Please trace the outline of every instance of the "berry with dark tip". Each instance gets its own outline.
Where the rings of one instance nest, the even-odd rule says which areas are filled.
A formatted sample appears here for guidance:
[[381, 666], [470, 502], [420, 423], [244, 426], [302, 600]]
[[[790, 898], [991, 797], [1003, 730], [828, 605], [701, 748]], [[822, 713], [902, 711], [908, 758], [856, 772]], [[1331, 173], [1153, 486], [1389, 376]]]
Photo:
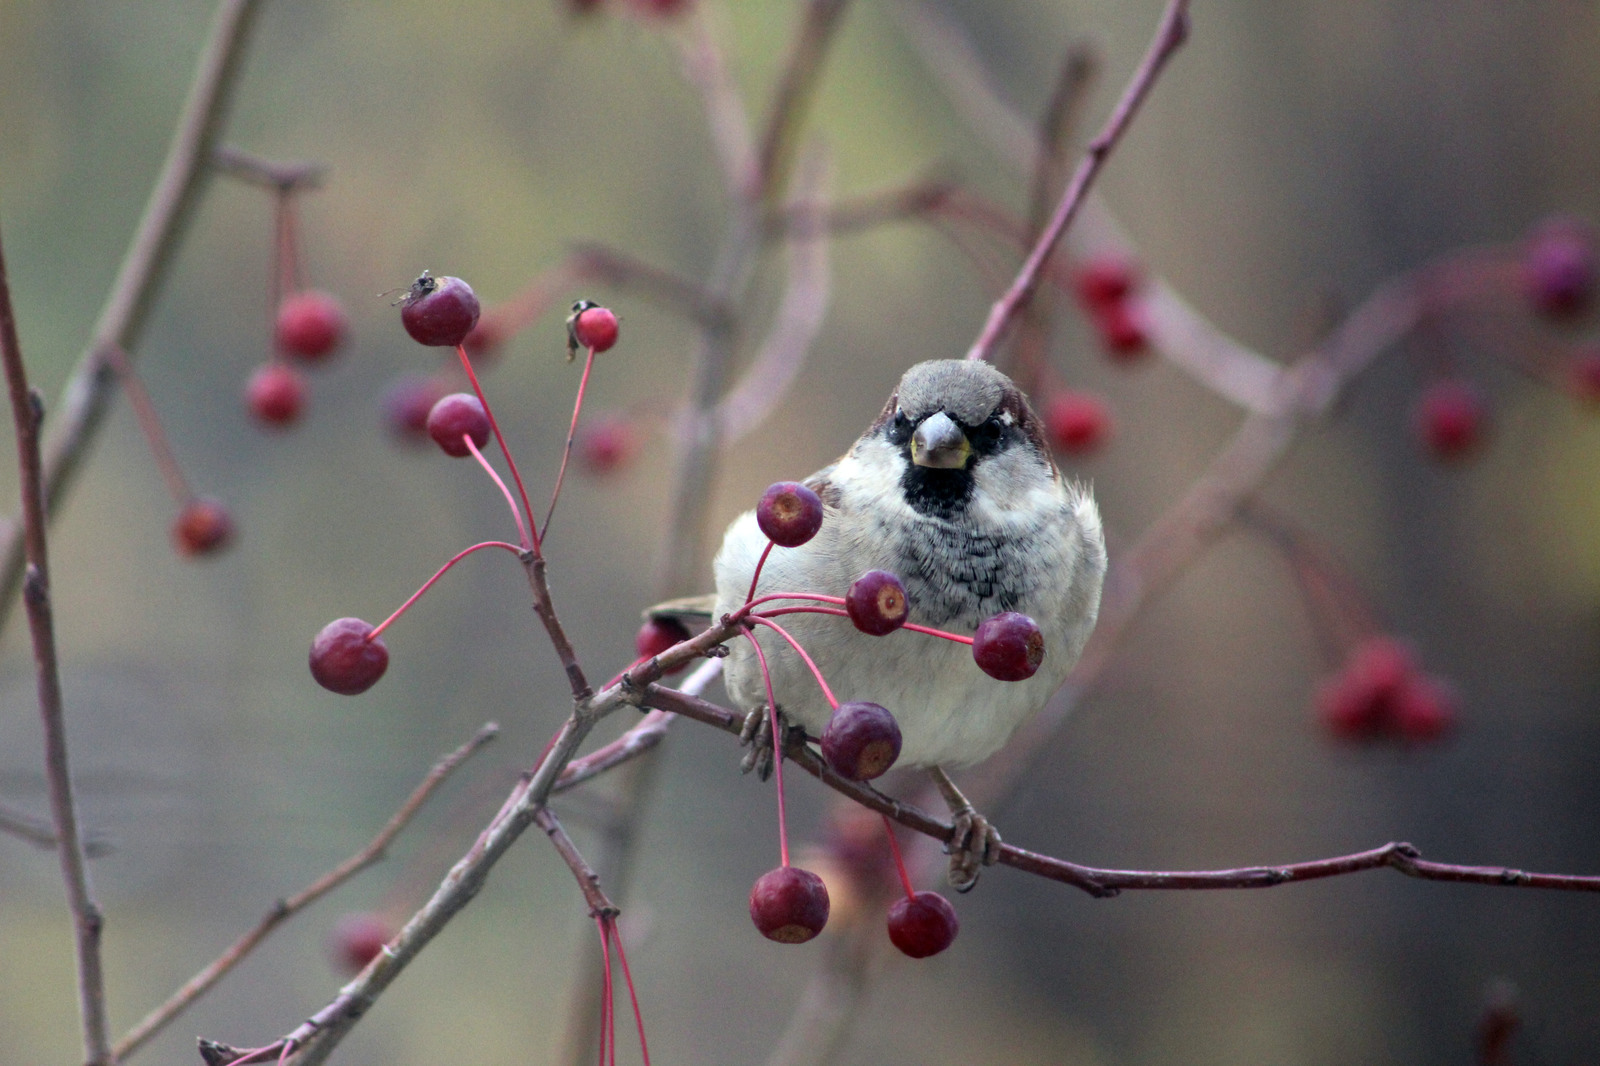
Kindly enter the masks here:
[[1045, 654], [1045, 641], [1039, 626], [1032, 618], [1018, 612], [1004, 612], [982, 620], [976, 632], [972, 647], [975, 661], [984, 672], [997, 679], [1007, 681], [1021, 681], [1033, 676], [1042, 662]]
[[288, 356], [309, 362], [321, 361], [341, 345], [348, 330], [347, 315], [339, 301], [330, 294], [316, 290], [305, 290], [288, 295], [282, 300], [275, 319], [275, 340], [278, 350]]
[[1486, 431], [1487, 409], [1477, 390], [1464, 381], [1447, 380], [1437, 382], [1427, 388], [1420, 397], [1414, 412], [1415, 429], [1432, 455], [1441, 461], [1456, 461], [1470, 456], [1481, 443]]
[[401, 319], [406, 330], [414, 340], [423, 345], [452, 347], [462, 343], [479, 319], [480, 304], [471, 287], [461, 279], [449, 276], [435, 278], [424, 272], [411, 286], [401, 303]]
[[791, 866], [782, 866], [768, 872], [757, 879], [750, 893], [749, 908], [752, 921], [764, 937], [782, 943], [799, 944], [814, 938], [825, 926], [829, 915], [830, 905], [826, 886], [820, 877], [812, 872]]
[[357, 695], [372, 687], [383, 675], [388, 665], [389, 653], [381, 637], [372, 636], [375, 628], [361, 619], [348, 617], [331, 622], [321, 630], [311, 645], [309, 659], [311, 673], [319, 685], [332, 692], [344, 695]]
[[610, 309], [585, 301], [580, 301], [573, 306], [569, 321], [569, 348], [589, 348], [598, 354], [607, 351], [616, 344], [619, 334], [619, 324], [616, 316]]
[[890, 940], [903, 953], [913, 958], [924, 958], [940, 953], [951, 945], [959, 932], [959, 921], [951, 904], [940, 894], [928, 891], [922, 891], [895, 901], [890, 907], [887, 921]]
[[196, 498], [183, 507], [174, 523], [171, 531], [174, 544], [179, 553], [188, 556], [202, 556], [220, 551], [230, 543], [234, 532], [234, 525], [229, 511], [221, 502], [210, 498]]
[[814, 491], [798, 482], [786, 482], [773, 483], [763, 494], [756, 509], [757, 523], [762, 532], [775, 544], [782, 547], [796, 547], [804, 544], [814, 537], [823, 522], [823, 507], [820, 499]]
[[306, 387], [304, 376], [292, 367], [280, 362], [269, 362], [256, 369], [248, 380], [246, 388], [246, 403], [253, 417], [263, 425], [279, 428], [292, 424], [302, 415], [305, 403]]
[[376, 915], [365, 911], [345, 915], [337, 924], [330, 938], [329, 951], [333, 964], [339, 971], [352, 976], [364, 969], [384, 948], [393, 934], [388, 923]]
[[870, 702], [859, 701], [840, 704], [830, 718], [821, 738], [822, 754], [832, 769], [843, 777], [857, 781], [872, 780], [891, 768], [900, 753], [902, 741], [901, 732], [892, 714], [882, 706]]
[[869, 634], [881, 636], [900, 628], [908, 620], [909, 602], [903, 585], [895, 574], [882, 570], [869, 570], [852, 583], [845, 597], [845, 606], [848, 616], [857, 629]]
[[636, 653], [638, 658], [647, 659], [657, 656], [679, 643], [690, 638], [691, 634], [683, 622], [675, 618], [667, 617], [653, 617], [646, 620], [636, 635]]
[[1059, 451], [1070, 454], [1084, 454], [1094, 451], [1104, 444], [1111, 431], [1111, 417], [1104, 401], [1093, 394], [1062, 389], [1045, 400], [1043, 415], [1047, 434], [1052, 445]]
[[454, 393], [445, 396], [436, 402], [427, 416], [426, 424], [427, 432], [447, 455], [458, 458], [470, 456], [471, 452], [464, 439], [468, 437], [480, 450], [486, 445], [491, 431], [491, 426], [483, 405], [474, 394]]
[[1522, 257], [1523, 288], [1527, 298], [1538, 312], [1555, 317], [1570, 316], [1584, 311], [1593, 301], [1597, 274], [1597, 255], [1593, 230], [1579, 220], [1568, 218], [1554, 218], [1542, 223], [1528, 238]]
[[385, 392], [382, 403], [384, 421], [392, 435], [399, 441], [414, 444], [424, 443], [430, 438], [427, 423], [429, 414], [440, 399], [449, 394], [450, 385], [439, 376], [422, 374], [405, 374], [396, 379]]

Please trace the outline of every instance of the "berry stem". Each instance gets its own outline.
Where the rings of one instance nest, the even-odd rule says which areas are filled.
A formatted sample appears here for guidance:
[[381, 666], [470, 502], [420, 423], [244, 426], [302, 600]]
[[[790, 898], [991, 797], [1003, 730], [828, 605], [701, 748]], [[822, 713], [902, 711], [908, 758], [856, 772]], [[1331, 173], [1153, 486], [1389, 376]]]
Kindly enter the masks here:
[[615, 1044], [613, 1002], [613, 992], [614, 988], [609, 947], [609, 922], [604, 914], [596, 914], [595, 921], [601, 938], [603, 975], [602, 980], [599, 1066], [607, 1066], [607, 1049], [609, 1044], [611, 1053], [609, 1062], [614, 1066], [615, 1060]]
[[844, 597], [835, 596], [813, 593], [787, 592], [778, 592], [769, 594], [747, 601], [746, 607], [753, 607], [769, 601], [784, 599], [791, 599], [806, 600], [823, 603], [827, 603], [842, 607], [846, 602]]
[[132, 364], [120, 346], [110, 345], [103, 350], [105, 360], [112, 368], [121, 382], [132, 406], [138, 423], [175, 503], [181, 507], [193, 499], [193, 494], [180, 468], [149, 395], [134, 370]]
[[463, 443], [501, 491], [513, 516], [517, 529], [520, 543], [525, 544], [529, 542], [528, 533], [516, 504], [503, 480], [492, 467], [472, 440], [470, 434], [463, 434]]
[[750, 642], [757, 657], [766, 691], [769, 724], [774, 752], [774, 771], [776, 783], [781, 866], [788, 868], [790, 861], [787, 833], [785, 795], [783, 780], [783, 770], [784, 754], [777, 719], [776, 703], [771, 681], [770, 672], [765, 654], [752, 632], [746, 628], [744, 635]]
[[764, 616], [757, 615], [750, 618], [751, 622], [767, 626], [775, 631], [787, 641], [801, 657], [811, 671], [825, 697], [832, 708], [838, 709], [838, 702], [814, 661], [797, 640], [783, 628]]
[[914, 898], [915, 894], [908, 873], [894, 830], [893, 824], [887, 815], [879, 815], [882, 817], [889, 845], [900, 880], [908, 898]]
[[[542, 554], [540, 537], [532, 513], [527, 492], [519, 471], [505, 441], [491, 407], [485, 396], [464, 346], [458, 344], [456, 348], [459, 359], [476, 395], [483, 406], [492, 431], [511, 472], [529, 525], [523, 546], [537, 555]], [[526, 538], [531, 536], [531, 542]]]
[[764, 597], [760, 600], [755, 600], [755, 592], [759, 578], [769, 555], [773, 549], [774, 543], [769, 540], [757, 562], [752, 578], [746, 601], [747, 608], [757, 603], [774, 597]]
[[[848, 618], [848, 611], [824, 607], [794, 606], [775, 609], [747, 615], [752, 620], [757, 621], [790, 614], [803, 613], [825, 614]], [[911, 623], [905, 623], [899, 628], [933, 636], [968, 645], [973, 644], [973, 638], [934, 628]], [[783, 594], [763, 597], [762, 601], [782, 598], [809, 599], [813, 598], [826, 602], [843, 602], [842, 598], [818, 596], [814, 597], [802, 594]]]
[[632, 1010], [635, 1017], [637, 1030], [640, 1041], [643, 1066], [651, 1066], [644, 1026], [634, 983], [626, 956], [620, 931], [614, 918], [610, 923], [618, 957], [622, 968]]
[[562, 486], [572, 451], [577, 426], [595, 356], [595, 349], [589, 348], [576, 397], [572, 416], [560, 466], [545, 519], [538, 538], [542, 541], [547, 538], [552, 517]]
[[473, 545], [459, 552], [447, 562], [398, 608], [364, 638], [369, 641], [378, 637], [385, 629], [408, 609], [455, 565], [469, 555], [480, 550], [488, 548], [501, 548], [520, 556], [524, 550], [515, 545], [499, 541], [488, 541]]

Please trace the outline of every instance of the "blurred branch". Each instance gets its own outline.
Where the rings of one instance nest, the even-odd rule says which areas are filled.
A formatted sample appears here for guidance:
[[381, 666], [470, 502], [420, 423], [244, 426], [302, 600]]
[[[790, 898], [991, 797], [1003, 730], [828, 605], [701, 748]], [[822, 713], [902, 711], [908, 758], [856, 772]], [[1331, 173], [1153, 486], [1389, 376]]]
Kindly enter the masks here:
[[[58, 844], [57, 835], [49, 822], [4, 806], [0, 806], [0, 832], [4, 832], [42, 848], [54, 850]], [[87, 858], [97, 858], [111, 853], [114, 849], [110, 843], [92, 832], [86, 832], [81, 838], [84, 852]]]
[[686, 29], [677, 37], [684, 77], [700, 94], [707, 123], [728, 190], [739, 203], [749, 199], [760, 180], [755, 146], [744, 106], [728, 72], [725, 60], [708, 20], [712, 16], [707, 4], [694, 4], [686, 17]]
[[217, 171], [245, 182], [281, 192], [287, 192], [304, 188], [315, 188], [321, 185], [328, 169], [325, 164], [306, 161], [276, 162], [231, 146], [218, 146], [213, 155], [213, 161]]
[[849, 0], [810, 0], [772, 100], [768, 118], [757, 155], [757, 175], [761, 199], [774, 200], [776, 191], [783, 186], [790, 156], [797, 141], [796, 132], [802, 125], [820, 77], [822, 65], [841, 19], [849, 4]]
[[277, 927], [356, 874], [384, 858], [389, 845], [408, 824], [435, 790], [463, 763], [498, 734], [498, 725], [489, 722], [464, 744], [440, 760], [368, 845], [297, 893], [276, 902], [259, 923], [131, 1029], [113, 1048], [115, 1061], [123, 1061], [203, 995], [262, 942]]

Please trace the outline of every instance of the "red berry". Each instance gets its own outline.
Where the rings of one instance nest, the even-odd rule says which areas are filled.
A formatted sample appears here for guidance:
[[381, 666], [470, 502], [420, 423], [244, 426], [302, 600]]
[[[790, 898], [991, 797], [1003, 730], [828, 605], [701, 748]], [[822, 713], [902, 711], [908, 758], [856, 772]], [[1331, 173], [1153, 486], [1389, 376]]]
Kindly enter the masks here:
[[852, 583], [845, 598], [846, 611], [856, 628], [871, 635], [882, 636], [903, 626], [908, 618], [909, 604], [905, 589], [897, 576], [885, 570], [869, 570]]
[[461, 343], [476, 364], [492, 360], [507, 337], [507, 330], [492, 313], [481, 317], [464, 338]]
[[1416, 743], [1437, 742], [1450, 732], [1456, 721], [1456, 698], [1453, 689], [1439, 678], [1418, 674], [1400, 693], [1394, 705], [1394, 727], [1403, 740]]
[[1438, 382], [1428, 387], [1420, 398], [1414, 413], [1414, 424], [1425, 445], [1436, 458], [1447, 461], [1465, 458], [1480, 444], [1486, 430], [1487, 412], [1483, 401], [1473, 386], [1461, 381], [1448, 380]]
[[335, 969], [352, 976], [365, 968], [367, 964], [381, 952], [393, 934], [388, 923], [376, 915], [364, 911], [345, 915], [335, 927], [329, 942], [329, 951]]
[[1005, 681], [1021, 681], [1033, 676], [1042, 662], [1045, 652], [1044, 637], [1036, 622], [1028, 616], [1015, 612], [1004, 612], [982, 620], [976, 632], [972, 647], [974, 659], [984, 672], [997, 679]]
[[781, 866], [762, 875], [755, 883], [750, 893], [749, 908], [752, 921], [760, 932], [769, 939], [782, 943], [798, 944], [806, 942], [821, 932], [827, 922], [830, 906], [826, 887], [819, 875], [791, 866]]
[[630, 461], [637, 449], [638, 443], [632, 424], [618, 414], [600, 417], [580, 430], [574, 444], [578, 461], [585, 472], [598, 477], [613, 473]]
[[183, 507], [174, 523], [171, 533], [176, 548], [180, 554], [191, 556], [207, 555], [219, 551], [228, 545], [234, 533], [234, 526], [230, 513], [220, 501], [208, 498], [196, 498]]
[[1148, 335], [1134, 307], [1125, 301], [1098, 308], [1092, 317], [1103, 346], [1109, 355], [1120, 362], [1131, 362], [1148, 352]]
[[436, 403], [449, 393], [449, 384], [437, 375], [407, 374], [396, 379], [386, 391], [382, 403], [385, 423], [395, 438], [403, 442], [417, 444], [429, 439], [427, 424], [428, 416]]
[[447, 276], [435, 278], [424, 272], [412, 285], [401, 303], [401, 318], [406, 331], [420, 344], [431, 346], [455, 346], [462, 343], [478, 320], [480, 311], [479, 301], [468, 284], [459, 278]]
[[1554, 218], [1542, 223], [1528, 238], [1522, 256], [1523, 287], [1527, 297], [1537, 311], [1551, 316], [1569, 316], [1585, 310], [1592, 301], [1596, 282], [1597, 258], [1593, 231], [1581, 221], [1568, 218]]
[[571, 339], [576, 341], [577, 346], [590, 349], [597, 353], [605, 352], [615, 345], [619, 334], [618, 320], [613, 312], [606, 308], [581, 301], [574, 306], [571, 322]]
[[1388, 636], [1375, 636], [1365, 640], [1355, 647], [1341, 669], [1320, 684], [1315, 701], [1319, 718], [1335, 738], [1353, 741], [1372, 740], [1392, 733], [1396, 726], [1398, 702], [1419, 676], [1413, 652], [1402, 642]]
[[866, 781], [880, 776], [893, 766], [900, 752], [902, 741], [900, 729], [892, 714], [880, 705], [869, 702], [844, 702], [834, 711], [823, 733], [821, 744], [822, 754], [832, 769], [843, 777], [857, 781]]
[[1577, 399], [1591, 405], [1600, 405], [1600, 344], [1591, 344], [1576, 352], [1569, 368], [1568, 377], [1569, 389]]
[[659, 655], [675, 645], [690, 638], [691, 634], [683, 622], [675, 618], [667, 617], [653, 617], [646, 620], [636, 635], [636, 653], [638, 658], [647, 659]]
[[348, 617], [333, 621], [322, 629], [312, 643], [309, 655], [310, 670], [317, 683], [330, 691], [344, 695], [358, 695], [373, 686], [383, 675], [388, 665], [389, 653], [381, 637], [371, 636], [375, 628], [361, 619]]
[[330, 294], [315, 290], [305, 290], [285, 296], [278, 310], [275, 325], [275, 339], [278, 350], [286, 355], [311, 362], [321, 361], [343, 343], [348, 327], [347, 316], [340, 302]]
[[267, 426], [282, 427], [294, 423], [303, 412], [306, 389], [305, 379], [297, 370], [281, 362], [268, 362], [253, 372], [247, 384], [246, 399], [251, 413], [256, 420]]
[[1059, 451], [1075, 454], [1092, 452], [1104, 444], [1111, 431], [1111, 418], [1104, 401], [1092, 394], [1062, 389], [1048, 397], [1045, 403], [1044, 418], [1047, 433], [1052, 444]]
[[797, 482], [778, 482], [770, 486], [763, 494], [756, 509], [757, 522], [760, 529], [774, 544], [784, 547], [797, 547], [809, 541], [820, 528], [823, 518], [823, 508], [819, 497], [813, 490]]
[[925, 958], [941, 952], [951, 945], [959, 932], [959, 921], [951, 904], [938, 893], [923, 891], [897, 900], [891, 905], [888, 915], [888, 931], [891, 942], [901, 951], [912, 958]]
[[486, 445], [491, 431], [491, 426], [484, 408], [476, 396], [466, 393], [453, 393], [438, 400], [429, 412], [426, 422], [427, 432], [447, 455], [460, 458], [472, 454], [463, 438], [469, 437], [480, 450]]
[[1138, 273], [1131, 263], [1112, 256], [1102, 256], [1091, 260], [1074, 277], [1076, 291], [1083, 306], [1091, 312], [1099, 312], [1121, 303], [1130, 295], [1138, 281]]

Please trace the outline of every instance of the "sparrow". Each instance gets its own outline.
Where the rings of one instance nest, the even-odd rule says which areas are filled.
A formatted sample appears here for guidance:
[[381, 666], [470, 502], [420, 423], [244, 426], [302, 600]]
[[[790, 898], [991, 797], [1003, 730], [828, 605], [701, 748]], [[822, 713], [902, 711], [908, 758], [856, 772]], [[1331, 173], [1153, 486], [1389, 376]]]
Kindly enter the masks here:
[[[906, 588], [910, 622], [967, 636], [995, 613], [1015, 611], [1031, 616], [1043, 634], [1046, 652], [1037, 673], [1023, 681], [997, 681], [978, 668], [967, 645], [902, 629], [883, 636], [867, 635], [839, 616], [795, 612], [776, 619], [806, 649], [839, 700], [867, 700], [892, 712], [903, 736], [898, 766], [929, 768], [956, 818], [951, 880], [957, 888], [971, 888], [981, 862], [994, 862], [1000, 835], [962, 797], [944, 770], [975, 764], [997, 751], [1054, 693], [1078, 659], [1096, 620], [1107, 559], [1101, 520], [1090, 490], [1065, 480], [1051, 457], [1040, 420], [1014, 382], [984, 361], [933, 360], [908, 369], [876, 419], [844, 456], [804, 481], [824, 502], [824, 519], [816, 537], [796, 548], [774, 547], [761, 572], [756, 596], [785, 591], [844, 595], [855, 578], [874, 568], [893, 572]], [[777, 708], [789, 725], [820, 736], [833, 710], [809, 669], [783, 638], [762, 625], [751, 631], [767, 658]], [[745, 604], [758, 561], [768, 544], [751, 510], [732, 521], [713, 564], [717, 590], [713, 617], [721, 618]], [[730, 641], [724, 678], [730, 699], [756, 722], [768, 699], [758, 660], [747, 640]]]

